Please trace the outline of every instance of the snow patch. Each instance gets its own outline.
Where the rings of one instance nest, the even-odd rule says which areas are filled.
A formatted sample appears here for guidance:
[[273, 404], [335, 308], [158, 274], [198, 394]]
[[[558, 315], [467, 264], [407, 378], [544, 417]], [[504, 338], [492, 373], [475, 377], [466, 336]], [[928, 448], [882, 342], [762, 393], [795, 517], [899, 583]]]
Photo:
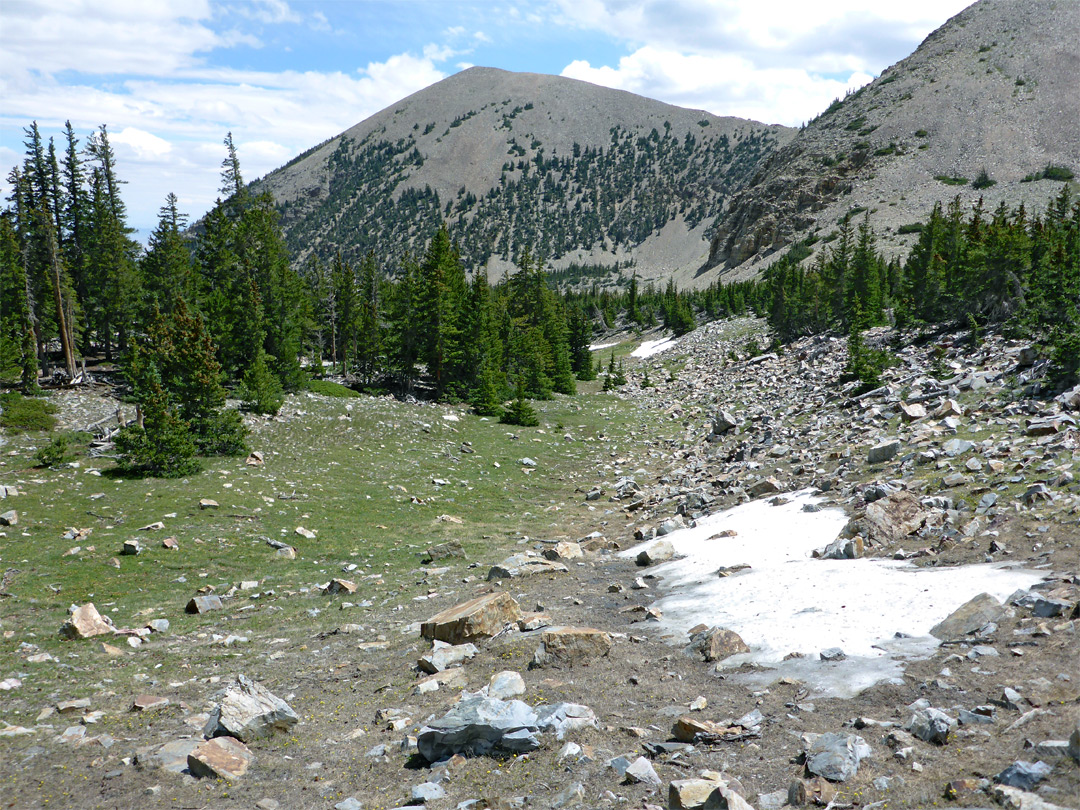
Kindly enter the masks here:
[[636, 349], [631, 354], [632, 357], [643, 358], [647, 358], [673, 347], [677, 340], [673, 337], [669, 337], [661, 339], [649, 341], [645, 341]]
[[[808, 490], [784, 496], [789, 502], [775, 506], [763, 498], [702, 519], [693, 527], [666, 535], [679, 558], [649, 570], [662, 577], [658, 586], [663, 596], [655, 605], [663, 614], [659, 627], [677, 641], [686, 641], [688, 629], [699, 624], [733, 629], [751, 648], [751, 652], [729, 658], [724, 665], [737, 666], [748, 661], [778, 668], [806, 682], [823, 695], [850, 696], [875, 683], [900, 676], [902, 659], [927, 656], [939, 643], [928, 634], [931, 628], [975, 595], [986, 591], [1002, 601], [1017, 589], [1030, 587], [1043, 577], [1038, 572], [988, 564], [924, 570], [902, 561], [872, 559], [814, 560], [810, 554], [833, 540], [848, 521], [844, 511], [834, 508], [804, 513], [802, 506], [818, 502]], [[820, 650], [840, 646], [849, 660], [827, 664], [819, 660]], [[716, 576], [719, 568], [742, 565], [751, 567], [723, 578]], [[649, 542], [621, 552], [623, 558], [634, 558]], [[775, 671], [757, 675], [768, 682], [780, 676]], [[804, 654], [805, 658], [783, 661], [792, 652]], [[733, 537], [715, 537], [724, 530], [736, 531]]]
[[590, 351], [597, 351], [616, 346], [619, 342], [609, 342], [607, 343], [592, 344], [588, 347]]

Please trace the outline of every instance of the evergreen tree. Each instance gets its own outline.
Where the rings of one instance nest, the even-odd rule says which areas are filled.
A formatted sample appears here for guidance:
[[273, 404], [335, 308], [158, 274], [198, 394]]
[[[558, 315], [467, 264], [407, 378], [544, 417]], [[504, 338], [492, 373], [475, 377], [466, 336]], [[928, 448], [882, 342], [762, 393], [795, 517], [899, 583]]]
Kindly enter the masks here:
[[243, 409], [257, 414], [276, 415], [285, 401], [281, 384], [278, 378], [271, 372], [265, 352], [260, 352], [255, 361], [245, 374], [236, 393], [241, 400]]
[[133, 387], [139, 414], [137, 424], [124, 427], [115, 435], [115, 445], [119, 455], [118, 469], [130, 474], [143, 474], [164, 477], [181, 477], [199, 472], [200, 466], [195, 458], [196, 447], [187, 424], [178, 414], [162, 381], [159, 370], [152, 355], [145, 355], [135, 343], [132, 347], [128, 360], [126, 373]]
[[0, 216], [0, 379], [7, 381], [19, 380], [25, 393], [33, 393], [37, 388], [37, 353], [28, 282], [16, 233], [9, 216]]
[[191, 253], [182, 234], [186, 226], [186, 216], [177, 211], [177, 196], [171, 192], [167, 195], [165, 205], [160, 209], [158, 224], [149, 236], [147, 250], [140, 263], [143, 295], [144, 322], [148, 321], [150, 315], [155, 309], [165, 312], [171, 311], [180, 299], [190, 302], [192, 291], [192, 266]]
[[121, 182], [116, 175], [114, 154], [108, 139], [107, 127], [103, 125], [89, 139], [87, 151], [93, 164], [90, 176], [90, 235], [86, 249], [87, 299], [84, 303], [88, 322], [104, 350], [106, 359], [112, 360], [114, 341], [122, 353], [126, 349], [128, 338], [138, 313], [140, 293], [135, 261], [139, 246], [128, 237], [132, 230], [126, 225], [126, 207], [120, 197]]
[[356, 370], [363, 382], [369, 383], [374, 380], [381, 367], [383, 347], [383, 337], [380, 319], [380, 289], [378, 268], [374, 252], [369, 251], [361, 266], [358, 294], [358, 316], [355, 346]]
[[539, 419], [535, 411], [525, 398], [525, 385], [520, 379], [517, 386], [517, 393], [516, 397], [500, 418], [501, 423], [520, 426], [530, 427], [539, 425]]

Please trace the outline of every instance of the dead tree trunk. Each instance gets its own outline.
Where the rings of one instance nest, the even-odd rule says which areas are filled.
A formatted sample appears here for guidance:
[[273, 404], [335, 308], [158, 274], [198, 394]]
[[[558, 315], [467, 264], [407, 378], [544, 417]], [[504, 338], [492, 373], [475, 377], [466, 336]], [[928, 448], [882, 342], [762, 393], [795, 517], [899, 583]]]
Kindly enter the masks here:
[[65, 303], [63, 299], [62, 266], [55, 234], [50, 223], [42, 217], [46, 240], [47, 255], [50, 269], [53, 288], [58, 330], [64, 356], [65, 366], [70, 379], [74, 379], [77, 371], [71, 332], [68, 327]]

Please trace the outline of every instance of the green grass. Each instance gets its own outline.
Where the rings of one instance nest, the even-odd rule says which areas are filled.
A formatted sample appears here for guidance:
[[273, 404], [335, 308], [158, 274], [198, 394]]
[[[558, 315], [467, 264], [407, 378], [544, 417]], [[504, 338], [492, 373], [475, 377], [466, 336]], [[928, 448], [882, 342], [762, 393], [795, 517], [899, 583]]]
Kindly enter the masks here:
[[310, 380], [307, 384], [307, 390], [325, 396], [335, 398], [355, 398], [363, 395], [346, 386], [326, 380]]
[[[249, 445], [265, 454], [264, 466], [248, 466], [243, 459], [207, 458], [205, 472], [187, 479], [124, 479], [105, 475], [112, 462], [82, 457], [77, 467], [35, 468], [30, 447], [0, 460], [0, 482], [17, 485], [21, 494], [5, 503], [19, 511], [19, 523], [0, 538], [0, 570], [19, 568], [4, 603], [3, 628], [16, 634], [0, 652], [0, 671], [31, 671], [21, 695], [29, 704], [4, 714], [8, 722], [31, 725], [44, 700], [81, 696], [103, 677], [113, 678], [126, 692], [139, 687], [130, 680], [158, 665], [181, 681], [185, 672], [211, 672], [235, 656], [267, 655], [271, 638], [285, 637], [295, 644], [344, 623], [389, 620], [393, 607], [425, 591], [419, 556], [431, 544], [458, 539], [482, 578], [487, 566], [514, 550], [521, 536], [579, 538], [599, 525], [580, 491], [612, 475], [612, 446], [641, 464], [634, 442], [645, 441], [637, 407], [588, 384], [580, 384], [581, 396], [534, 403], [542, 422], [538, 428], [514, 428], [469, 414], [465, 408], [404, 404], [384, 398], [335, 398], [306, 393], [290, 397], [278, 420], [254, 420]], [[90, 601], [120, 627], [141, 627], [151, 618], [166, 617], [173, 626], [134, 655], [106, 658], [96, 641], [71, 642], [56, 636], [69, 606]], [[243, 594], [226, 601], [226, 610], [201, 616], [185, 615], [184, 606], [198, 588], [212, 584], [220, 595], [242, 580], [259, 580], [258, 592], [275, 592], [255, 600]], [[312, 589], [337, 575], [359, 583], [353, 603], [369, 601], [371, 606], [342, 614], [335, 600]], [[26, 664], [16, 650], [20, 641], [30, 641], [76, 669]], [[251, 636], [253, 644], [227, 648], [213, 644], [212, 632]], [[297, 548], [297, 560], [276, 559], [265, 538], [284, 540]], [[120, 556], [121, 545], [129, 538], [139, 538], [146, 550], [138, 556]], [[62, 538], [70, 527], [92, 531], [76, 541]], [[100, 728], [120, 736], [122, 717]], [[298, 525], [317, 533], [314, 541], [294, 534]], [[529, 474], [518, 461], [527, 455], [538, 463]], [[218, 509], [199, 509], [200, 497], [218, 501]], [[165, 550], [160, 541], [175, 536], [180, 550]], [[139, 530], [157, 520], [166, 524], [162, 531]], [[362, 571], [342, 572], [347, 564], [357, 564]], [[126, 649], [123, 638], [107, 640]]]

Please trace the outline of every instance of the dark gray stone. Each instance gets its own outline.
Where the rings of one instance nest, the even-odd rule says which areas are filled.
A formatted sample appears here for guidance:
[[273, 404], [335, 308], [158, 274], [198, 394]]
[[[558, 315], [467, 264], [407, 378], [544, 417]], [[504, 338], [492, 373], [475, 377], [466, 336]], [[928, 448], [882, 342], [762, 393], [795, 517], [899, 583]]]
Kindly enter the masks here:
[[806, 750], [806, 767], [809, 772], [833, 782], [843, 782], [854, 776], [857, 772], [860, 761], [872, 754], [870, 746], [860, 736], [831, 733], [825, 733], [816, 738]]
[[1052, 772], [1052, 767], [1045, 762], [1039, 761], [1032, 763], [1021, 761], [1016, 761], [996, 775], [993, 780], [997, 784], [1001, 784], [1027, 791], [1033, 790], [1037, 784], [1046, 778]]
[[537, 713], [521, 700], [505, 701], [478, 695], [467, 695], [445, 715], [420, 729], [417, 736], [417, 745], [420, 755], [430, 762], [437, 762], [459, 753], [474, 756], [484, 755], [496, 750], [508, 753], [523, 753], [537, 749], [540, 745], [536, 735], [539, 730]]

